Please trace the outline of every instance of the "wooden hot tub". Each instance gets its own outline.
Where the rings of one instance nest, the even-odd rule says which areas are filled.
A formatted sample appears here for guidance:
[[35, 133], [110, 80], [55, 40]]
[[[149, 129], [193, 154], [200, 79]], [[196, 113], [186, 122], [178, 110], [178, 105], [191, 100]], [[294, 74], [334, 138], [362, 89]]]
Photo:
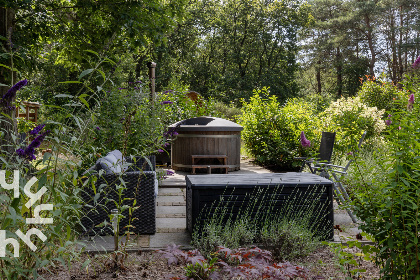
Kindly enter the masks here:
[[173, 141], [171, 149], [171, 165], [174, 170], [192, 171], [192, 155], [226, 155], [227, 159], [228, 171], [240, 170], [240, 149], [241, 133], [243, 127], [233, 122], [224, 119], [213, 117], [207, 117], [203, 116], [182, 121], [169, 126], [168, 130], [171, 131], [175, 130], [178, 134], [176, 139]]

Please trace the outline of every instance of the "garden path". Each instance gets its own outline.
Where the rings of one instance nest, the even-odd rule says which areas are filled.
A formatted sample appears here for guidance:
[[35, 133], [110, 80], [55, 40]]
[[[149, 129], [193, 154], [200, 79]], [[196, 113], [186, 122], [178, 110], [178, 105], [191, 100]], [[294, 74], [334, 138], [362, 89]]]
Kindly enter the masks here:
[[[141, 235], [129, 240], [126, 251], [137, 251], [141, 250], [145, 251], [161, 249], [172, 243], [180, 245], [185, 249], [189, 249], [191, 239], [189, 234], [186, 229], [186, 190], [185, 175], [191, 174], [187, 172], [177, 171], [171, 176], [160, 183], [159, 192], [156, 201], [156, 222], [157, 230], [155, 235]], [[334, 242], [344, 242], [349, 239], [355, 239], [355, 237], [360, 231], [351, 219], [345, 210], [339, 209], [337, 204], [334, 201], [334, 225], [339, 225], [342, 231], [335, 230]], [[111, 252], [114, 248], [114, 240], [113, 236], [98, 236], [93, 238], [80, 240], [84, 245], [85, 251], [96, 252]], [[250, 160], [243, 159], [241, 162], [241, 170], [233, 172], [237, 174], [266, 173], [272, 172], [254, 164]], [[125, 242], [125, 237], [121, 237], [122, 241]]]

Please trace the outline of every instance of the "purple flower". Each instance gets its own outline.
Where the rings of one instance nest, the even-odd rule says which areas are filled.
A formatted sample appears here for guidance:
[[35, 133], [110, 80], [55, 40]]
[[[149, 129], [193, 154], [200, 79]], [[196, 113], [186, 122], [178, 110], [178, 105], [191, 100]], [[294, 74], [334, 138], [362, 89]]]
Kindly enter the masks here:
[[163, 101], [159, 104], [163, 105], [166, 104], [173, 104], [173, 102], [171, 101]]
[[413, 109], [414, 99], [414, 94], [411, 94], [409, 98], [407, 106], [407, 110], [411, 111]]
[[391, 119], [392, 115], [390, 114], [389, 113], [388, 118], [389, 119], [385, 120], [385, 124], [388, 126], [392, 124], [392, 120]]
[[350, 156], [354, 154], [352, 152], [348, 152], [350, 153], [347, 153], [347, 155], [351, 155]]
[[398, 128], [398, 130], [401, 130], [402, 129], [400, 125]]
[[174, 131], [172, 134], [172, 136], [175, 136], [179, 134], [178, 132]]
[[311, 146], [311, 142], [307, 139], [306, 138], [304, 132], [302, 131], [300, 136], [300, 140], [302, 147], [309, 147]]
[[45, 124], [40, 124], [42, 125], [39, 125], [29, 132], [29, 134], [33, 135], [34, 136], [38, 134], [45, 126]]
[[166, 142], [164, 145], [164, 147], [166, 147], [170, 146], [170, 143]]
[[143, 82], [141, 81], [137, 81], [135, 82], [141, 84]]
[[16, 152], [20, 157], [24, 157], [25, 152], [24, 149], [20, 148], [16, 150]]
[[414, 94], [411, 94], [409, 98], [409, 102], [414, 104]]
[[420, 65], [420, 55], [412, 65], [412, 68], [418, 68]]
[[163, 92], [164, 94], [173, 92], [173, 90], [167, 90]]
[[162, 149], [158, 149], [159, 154], [160, 153], [163, 153], [165, 151]]
[[18, 157], [24, 158], [30, 161], [36, 159], [35, 154], [35, 148], [38, 148], [44, 140], [45, 138], [50, 132], [48, 129], [47, 131], [39, 135], [24, 149], [21, 148], [16, 150], [16, 153], [20, 156]]
[[28, 82], [27, 79], [26, 79], [18, 82], [9, 89], [5, 95], [1, 98], [0, 102], [3, 106], [3, 107], [8, 109], [10, 110], [12, 106], [10, 104], [12, 100], [15, 96], [17, 91], [19, 91], [23, 86], [27, 85]]
[[97, 126], [96, 129], [99, 130], [100, 130], [100, 127]]
[[174, 172], [169, 170], [166, 170], [167, 175], [174, 175]]

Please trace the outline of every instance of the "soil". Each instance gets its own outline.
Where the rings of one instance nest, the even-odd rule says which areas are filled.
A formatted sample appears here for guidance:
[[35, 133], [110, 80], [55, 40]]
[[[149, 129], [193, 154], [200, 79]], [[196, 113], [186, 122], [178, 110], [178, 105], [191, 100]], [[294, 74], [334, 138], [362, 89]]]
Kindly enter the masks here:
[[[162, 259], [156, 252], [140, 252], [129, 254], [122, 267], [119, 271], [115, 272], [112, 259], [112, 255], [94, 255], [90, 256], [86, 254], [77, 262], [73, 262], [69, 270], [60, 265], [54, 268], [50, 266], [49, 271], [44, 270], [40, 274], [47, 280], [54, 280], [58, 279], [65, 280], [73, 280], [102, 279], [106, 280], [121, 279], [148, 279], [152, 280], [165, 279], [170, 279], [169, 275], [176, 276], [182, 276], [184, 271], [182, 265], [174, 265], [168, 266], [166, 259]], [[359, 277], [350, 275], [348, 270], [341, 269], [335, 256], [327, 247], [323, 247], [304, 258], [296, 260], [291, 263], [303, 266], [309, 271], [308, 279], [324, 279], [314, 277], [321, 276], [325, 279], [380, 279], [379, 268], [369, 261], [358, 260], [359, 265], [357, 268], [362, 269], [366, 269], [366, 272], [361, 273]], [[83, 269], [82, 264], [89, 259], [92, 261]], [[349, 270], [356, 269], [353, 265]], [[352, 253], [358, 252], [353, 250]]]

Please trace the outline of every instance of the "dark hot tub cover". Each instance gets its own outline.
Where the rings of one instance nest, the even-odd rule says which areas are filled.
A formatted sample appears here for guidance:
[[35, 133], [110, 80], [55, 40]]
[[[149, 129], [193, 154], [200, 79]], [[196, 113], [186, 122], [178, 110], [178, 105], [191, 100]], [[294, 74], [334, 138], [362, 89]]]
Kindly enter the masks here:
[[231, 121], [220, 118], [214, 117], [203, 116], [201, 117], [191, 118], [173, 124], [168, 127], [171, 128], [176, 128], [176, 132], [189, 131], [242, 131], [243, 127]]

